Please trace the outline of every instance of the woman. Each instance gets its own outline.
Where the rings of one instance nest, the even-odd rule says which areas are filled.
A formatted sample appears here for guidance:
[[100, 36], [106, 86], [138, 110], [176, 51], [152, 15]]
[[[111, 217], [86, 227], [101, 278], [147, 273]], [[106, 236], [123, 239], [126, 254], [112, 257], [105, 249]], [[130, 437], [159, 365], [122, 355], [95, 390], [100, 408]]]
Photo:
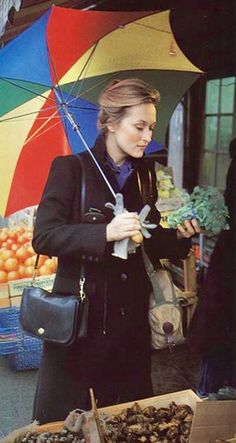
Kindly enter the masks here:
[[[145, 271], [140, 247], [125, 260], [112, 255], [114, 242], [139, 234], [141, 227], [138, 215], [143, 206], [143, 200], [138, 186], [137, 171], [143, 176], [147, 176], [147, 166], [143, 158], [145, 149], [151, 139], [156, 120], [156, 106], [159, 101], [159, 93], [140, 79], [127, 79], [110, 83], [99, 99], [100, 108], [99, 123], [101, 133], [93, 150], [94, 155], [116, 193], [122, 192], [126, 211], [116, 216], [105, 204], [109, 202], [114, 203], [114, 199], [88, 152], [80, 154], [85, 168], [85, 211], [87, 215], [83, 217], [80, 206], [81, 170], [77, 156], [58, 157], [54, 160], [37, 214], [33, 243], [35, 250], [39, 253], [58, 257], [58, 269], [54, 286], [54, 292], [77, 293], [81, 262], [85, 265], [85, 291], [90, 300], [88, 334], [87, 338], [79, 340], [69, 347], [62, 347], [45, 343], [39, 375], [38, 386], [35, 401], [34, 417], [41, 423], [64, 419], [70, 410], [75, 408], [90, 409], [89, 388], [93, 388], [99, 407], [152, 396], [150, 357], [150, 333], [148, 314], [150, 283]], [[146, 250], [154, 263], [160, 258], [186, 257], [189, 249], [189, 237], [200, 229], [194, 220], [187, 222], [176, 231], [163, 229], [159, 226], [152, 230], [152, 238], [144, 241]], [[156, 199], [154, 193], [146, 197], [152, 206], [149, 221], [159, 224], [160, 216], [155, 207]], [[99, 217], [89, 217], [90, 208]]]

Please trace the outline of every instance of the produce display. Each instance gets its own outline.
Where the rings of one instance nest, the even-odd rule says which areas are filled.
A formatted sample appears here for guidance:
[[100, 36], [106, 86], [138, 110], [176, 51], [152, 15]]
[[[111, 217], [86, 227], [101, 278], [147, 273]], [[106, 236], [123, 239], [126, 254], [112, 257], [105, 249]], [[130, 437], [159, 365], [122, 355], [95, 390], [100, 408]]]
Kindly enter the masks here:
[[189, 198], [189, 201], [182, 207], [170, 214], [168, 218], [169, 227], [175, 228], [185, 220], [195, 218], [198, 222], [199, 226], [203, 229], [208, 236], [216, 235], [219, 234], [222, 229], [228, 229], [227, 219], [228, 215], [228, 210], [225, 204], [223, 195], [214, 187], [210, 186], [204, 188], [202, 187], [196, 186]]
[[21, 439], [20, 443], [55, 443], [53, 442], [60, 443], [85, 443], [86, 440], [83, 436], [82, 430], [81, 430], [77, 432], [68, 431], [70, 430], [64, 428], [61, 431], [53, 433], [54, 432], [46, 432], [40, 433], [36, 431], [37, 432], [28, 432], [25, 437]]
[[[32, 277], [34, 270], [34, 266], [37, 254], [35, 252], [32, 246], [31, 242], [33, 234], [32, 229], [27, 229], [21, 226], [18, 226], [13, 228], [7, 228], [5, 227], [0, 229], [0, 283], [7, 283], [7, 282], [19, 279]], [[49, 258], [48, 256], [40, 255], [38, 267], [38, 276], [49, 275], [55, 273], [57, 265], [56, 258]]]
[[173, 178], [168, 172], [168, 168], [163, 168], [156, 171], [157, 180], [157, 184], [158, 196], [157, 207], [160, 212], [164, 210], [174, 210], [179, 208], [185, 204], [189, 199], [189, 194], [184, 190], [174, 185]]
[[158, 165], [156, 171], [157, 183], [158, 199], [156, 203], [156, 207], [161, 214], [161, 219], [160, 224], [165, 228], [169, 228], [168, 220], [168, 216], [174, 211], [182, 207], [189, 199], [189, 195], [186, 191], [174, 185], [173, 179], [172, 172], [171, 168]]
[[193, 416], [193, 411], [188, 404], [178, 405], [174, 402], [171, 402], [168, 407], [157, 408], [153, 406], [149, 406], [142, 409], [136, 401], [132, 407], [124, 410], [119, 414], [112, 416], [106, 420], [106, 429], [104, 435], [106, 443], [120, 442], [125, 443], [141, 442], [146, 443], [166, 443], [170, 442], [175, 443], [185, 443], [189, 441], [189, 437]]
[[[136, 402], [130, 407], [128, 407], [118, 414], [114, 415], [108, 415], [103, 413], [99, 415], [100, 430], [98, 432], [104, 443], [166, 443], [170, 442], [175, 443], [187, 443], [189, 439], [193, 416], [193, 411], [189, 405], [185, 404], [178, 405], [173, 401], [166, 407], [157, 408], [153, 406], [148, 406], [143, 408]], [[50, 431], [51, 425], [43, 425], [43, 431], [38, 430], [28, 431], [21, 438], [17, 438], [18, 443], [52, 443], [56, 442], [67, 443], [85, 443], [85, 441], [100, 441], [97, 432], [94, 427], [96, 420], [91, 410], [87, 412], [79, 410], [74, 410], [69, 414], [60, 430], [56, 429], [56, 432]]]

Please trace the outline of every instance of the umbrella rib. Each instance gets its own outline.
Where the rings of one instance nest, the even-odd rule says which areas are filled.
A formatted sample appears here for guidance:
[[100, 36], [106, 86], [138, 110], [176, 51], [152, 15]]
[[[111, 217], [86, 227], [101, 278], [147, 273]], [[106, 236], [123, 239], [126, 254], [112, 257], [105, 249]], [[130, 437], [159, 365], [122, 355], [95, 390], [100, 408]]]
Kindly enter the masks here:
[[[9, 117], [4, 119], [0, 119], [0, 123], [2, 123], [13, 120], [16, 121], [19, 119], [23, 118], [21, 117], [26, 117], [31, 115], [33, 116], [35, 114], [39, 114], [39, 113], [54, 109], [56, 109], [56, 107], [55, 106], [44, 109], [38, 110], [39, 111], [34, 111], [27, 113], [12, 117]], [[47, 117], [38, 117], [38, 119], [49, 118]], [[59, 116], [58, 118], [60, 118]]]
[[[94, 45], [92, 50], [87, 60], [81, 70], [75, 82], [73, 82], [73, 85], [68, 93], [68, 95], [70, 95], [74, 92], [73, 91], [80, 80], [81, 77], [85, 70], [88, 66], [88, 63], [91, 62], [92, 56], [93, 56], [98, 44], [98, 40]], [[71, 99], [66, 102], [67, 106], [68, 105], [81, 96], [81, 95], [78, 90], [78, 93]], [[82, 88], [82, 82], [81, 80], [80, 89]], [[82, 80], [84, 80], [83, 78]]]
[[[61, 102], [62, 102], [61, 105], [63, 104], [67, 104], [69, 103], [65, 103], [63, 99], [62, 101], [63, 93], [63, 92], [59, 83], [59, 77], [57, 73], [56, 68], [50, 53], [48, 49], [48, 54], [50, 59], [53, 71], [56, 79], [56, 83], [52, 89], [55, 91], [56, 88], [57, 92], [56, 97], [60, 96]], [[91, 59], [98, 44], [98, 40], [94, 45], [92, 50], [88, 58], [88, 59], [84, 65], [76, 81], [74, 82], [72, 87], [70, 91], [69, 90], [69, 94], [70, 96], [72, 92], [80, 78], [86, 68], [86, 67]]]
[[[34, 136], [49, 122], [51, 121], [49, 120], [52, 120], [58, 111], [56, 110], [52, 116], [51, 116], [42, 124], [41, 125], [31, 136], [31, 137], [28, 138], [30, 139], [27, 139], [27, 142], [31, 141]], [[57, 124], [61, 122], [57, 122], [56, 124]], [[52, 125], [50, 128], [51, 130]]]
[[[35, 131], [34, 135], [33, 133], [32, 136], [28, 139], [27, 139], [23, 145], [24, 146], [26, 146], [29, 142], [38, 138], [39, 137], [41, 137], [41, 135], [47, 132], [60, 123], [58, 120], [57, 122], [50, 126], [50, 127], [39, 133], [38, 132], [40, 131]], [[42, 125], [40, 129], [43, 127]]]
[[[82, 97], [89, 92], [93, 90], [99, 86], [103, 84], [107, 83], [108, 79], [106, 78], [99, 81], [95, 84], [89, 88], [88, 88], [82, 92], [81, 92], [75, 96], [71, 100], [66, 103], [69, 104], [70, 104], [78, 98], [80, 98]], [[109, 80], [111, 81], [111, 79], [117, 76], [117, 73], [114, 73], [109, 76]]]
[[[76, 81], [74, 83], [69, 93], [71, 95], [74, 89], [81, 77], [84, 72], [88, 66], [89, 62], [90, 63], [96, 49], [98, 45], [98, 41], [96, 41], [96, 42], [93, 46], [91, 53], [90, 53], [88, 58], [81, 70], [78, 76]], [[80, 84], [80, 88], [82, 87]]]
[[152, 26], [143, 24], [144, 23], [133, 22], [134, 25], [139, 26], [150, 29], [157, 32], [160, 32], [172, 35], [174, 34], [170, 31], [167, 31], [163, 29], [156, 28]]
[[[25, 91], [33, 94], [37, 98], [42, 98], [46, 100], [50, 100], [52, 101], [54, 100], [49, 98], [51, 97], [44, 96], [44, 95], [34, 91], [29, 88], [27, 88], [21, 85], [19, 85], [16, 83], [5, 78], [0, 79], [2, 80]], [[48, 86], [47, 85], [48, 89], [52, 89], [50, 88], [52, 87]]]

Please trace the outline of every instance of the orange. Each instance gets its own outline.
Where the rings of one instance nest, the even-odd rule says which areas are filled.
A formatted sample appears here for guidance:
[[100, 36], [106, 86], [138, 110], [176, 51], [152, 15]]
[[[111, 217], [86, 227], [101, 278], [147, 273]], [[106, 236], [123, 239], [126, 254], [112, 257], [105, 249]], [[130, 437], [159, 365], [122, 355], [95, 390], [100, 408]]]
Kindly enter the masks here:
[[0, 283], [6, 283], [7, 281], [7, 273], [5, 271], [1, 270], [0, 273]]
[[4, 269], [9, 272], [10, 271], [16, 271], [18, 268], [18, 262], [16, 258], [9, 258], [5, 261], [4, 265]]
[[21, 261], [23, 262], [29, 257], [27, 249], [25, 247], [21, 246], [16, 252], [16, 258]]
[[24, 265], [20, 264], [18, 268], [19, 278], [23, 278], [26, 277], [26, 267]]
[[0, 257], [0, 270], [4, 270], [4, 263], [5, 263]]
[[10, 271], [9, 273], [8, 271], [7, 277], [8, 281], [16, 280], [19, 279], [19, 273], [16, 271]]
[[38, 273], [41, 276], [45, 275], [49, 275], [53, 273], [51, 269], [44, 265], [43, 265], [41, 266], [40, 267]]
[[15, 252], [11, 250], [5, 249], [6, 250], [2, 250], [1, 253], [1, 258], [4, 262], [5, 261], [10, 258], [14, 258], [15, 256]]
[[27, 244], [27, 249], [29, 256], [32, 256], [36, 254], [31, 244], [29, 244], [28, 246]]
[[7, 240], [8, 236], [7, 233], [6, 233], [2, 231], [0, 231], [0, 243], [1, 243]]
[[14, 240], [9, 238], [6, 240], [6, 245], [7, 249], [11, 249], [11, 247], [14, 242]]
[[26, 267], [25, 268], [25, 277], [32, 277], [34, 272], [34, 270], [33, 266], [28, 266]]

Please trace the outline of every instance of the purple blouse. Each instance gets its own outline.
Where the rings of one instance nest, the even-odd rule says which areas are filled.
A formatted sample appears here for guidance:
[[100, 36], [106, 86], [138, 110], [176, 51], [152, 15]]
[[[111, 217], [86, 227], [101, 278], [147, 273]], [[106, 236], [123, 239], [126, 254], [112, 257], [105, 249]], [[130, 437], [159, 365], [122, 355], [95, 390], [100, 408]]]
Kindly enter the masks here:
[[130, 158], [127, 158], [123, 164], [119, 166], [115, 164], [115, 163], [111, 157], [107, 154], [107, 162], [109, 166], [114, 173], [120, 188], [121, 189], [122, 189], [126, 182], [126, 181], [131, 174], [134, 169], [132, 161]]

